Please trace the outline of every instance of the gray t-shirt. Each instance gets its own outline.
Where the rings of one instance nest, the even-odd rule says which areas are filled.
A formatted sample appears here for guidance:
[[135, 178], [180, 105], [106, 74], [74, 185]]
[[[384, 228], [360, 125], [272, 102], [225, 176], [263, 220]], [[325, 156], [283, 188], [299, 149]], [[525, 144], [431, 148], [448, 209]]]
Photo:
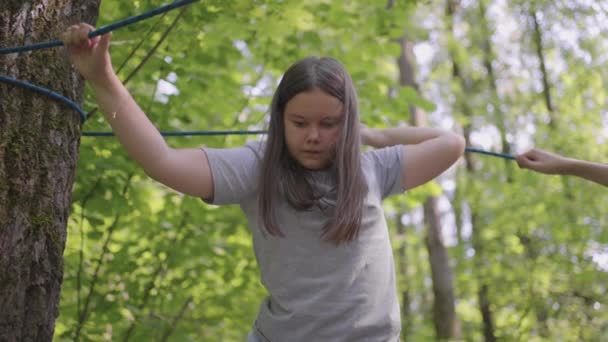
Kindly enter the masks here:
[[[369, 190], [365, 203], [364, 215], [359, 235], [355, 241], [336, 246], [321, 239], [321, 231], [329, 217], [318, 209], [298, 212], [283, 201], [276, 212], [278, 225], [286, 237], [277, 237], [261, 231], [258, 223], [257, 186], [259, 167], [264, 150], [264, 142], [252, 142], [243, 147], [228, 149], [205, 148], [212, 173], [214, 185], [213, 204], [239, 204], [247, 217], [253, 238], [254, 250], [261, 273], [261, 281], [270, 294], [262, 303], [254, 326], [256, 334], [262, 341], [283, 342], [309, 342], [398, 341], [401, 328], [393, 256], [381, 201], [390, 195], [403, 192], [401, 181], [401, 161], [403, 149], [400, 145], [362, 153], [361, 164]], [[323, 201], [335, 203], [335, 180], [329, 171], [315, 171], [313, 177], [321, 192], [327, 194]]]

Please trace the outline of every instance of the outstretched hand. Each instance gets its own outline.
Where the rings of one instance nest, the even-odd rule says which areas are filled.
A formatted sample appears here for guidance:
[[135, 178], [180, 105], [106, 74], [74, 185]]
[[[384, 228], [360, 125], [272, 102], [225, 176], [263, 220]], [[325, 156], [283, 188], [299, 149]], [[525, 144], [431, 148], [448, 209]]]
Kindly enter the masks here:
[[101, 80], [108, 75], [113, 73], [109, 52], [110, 38], [110, 33], [92, 38], [88, 37], [89, 32], [93, 31], [94, 27], [85, 23], [80, 24], [69, 27], [67, 31], [63, 33], [61, 37], [68, 52], [69, 57], [75, 69], [86, 79], [92, 82]]
[[533, 149], [517, 156], [516, 160], [520, 168], [528, 169], [546, 174], [564, 174], [567, 162], [567, 158], [539, 149]]

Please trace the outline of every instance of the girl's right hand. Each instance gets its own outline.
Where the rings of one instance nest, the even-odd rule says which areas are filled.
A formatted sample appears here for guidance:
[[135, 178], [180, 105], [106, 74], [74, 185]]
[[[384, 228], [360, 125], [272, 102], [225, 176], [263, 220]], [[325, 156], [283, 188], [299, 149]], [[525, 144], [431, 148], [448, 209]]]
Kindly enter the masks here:
[[112, 67], [109, 52], [110, 38], [111, 34], [106, 34], [92, 38], [88, 37], [89, 32], [93, 31], [94, 27], [85, 23], [71, 26], [61, 37], [66, 47], [71, 62], [76, 70], [86, 79], [91, 82], [102, 82], [114, 73]]

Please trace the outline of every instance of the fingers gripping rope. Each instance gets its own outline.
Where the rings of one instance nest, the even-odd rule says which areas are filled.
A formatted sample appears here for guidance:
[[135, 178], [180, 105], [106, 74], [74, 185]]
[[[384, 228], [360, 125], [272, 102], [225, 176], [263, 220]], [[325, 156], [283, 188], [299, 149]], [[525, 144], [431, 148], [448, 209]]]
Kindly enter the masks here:
[[[89, 39], [140, 21], [144, 20], [173, 9], [199, 1], [200, 0], [178, 0], [168, 5], [162, 6], [139, 15], [130, 17], [98, 29], [89, 33]], [[82, 123], [87, 119], [86, 113], [75, 103], [66, 97], [53, 91], [37, 85], [5, 76], [0, 75], [0, 81], [10, 84], [24, 87], [46, 95], [63, 103], [77, 111], [80, 114]], [[60, 46], [64, 45], [62, 40], [55, 40], [46, 42], [33, 44], [19, 47], [5, 48], [0, 48], [0, 55], [30, 51]]]

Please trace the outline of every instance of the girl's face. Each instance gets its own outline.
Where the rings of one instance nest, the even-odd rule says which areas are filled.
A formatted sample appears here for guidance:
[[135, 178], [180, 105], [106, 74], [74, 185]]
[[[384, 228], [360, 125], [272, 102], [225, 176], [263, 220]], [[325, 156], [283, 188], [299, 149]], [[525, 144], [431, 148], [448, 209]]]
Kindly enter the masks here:
[[318, 170], [326, 168], [332, 163], [335, 158], [337, 140], [341, 133], [343, 120], [343, 104], [336, 98], [316, 88], [310, 91], [299, 93], [286, 103], [284, 115], [285, 138], [290, 155], [304, 167], [311, 170]]

